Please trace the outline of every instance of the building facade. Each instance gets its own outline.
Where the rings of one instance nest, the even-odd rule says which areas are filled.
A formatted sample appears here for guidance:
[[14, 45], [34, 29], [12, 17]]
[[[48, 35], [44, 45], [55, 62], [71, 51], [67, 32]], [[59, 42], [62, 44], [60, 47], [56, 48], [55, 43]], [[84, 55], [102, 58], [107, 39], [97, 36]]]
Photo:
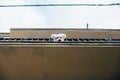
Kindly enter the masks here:
[[61, 33], [66, 34], [67, 38], [120, 38], [120, 30], [105, 29], [34, 29], [20, 28], [12, 28], [10, 33], [10, 37], [13, 38], [50, 38], [52, 34], [59, 34]]

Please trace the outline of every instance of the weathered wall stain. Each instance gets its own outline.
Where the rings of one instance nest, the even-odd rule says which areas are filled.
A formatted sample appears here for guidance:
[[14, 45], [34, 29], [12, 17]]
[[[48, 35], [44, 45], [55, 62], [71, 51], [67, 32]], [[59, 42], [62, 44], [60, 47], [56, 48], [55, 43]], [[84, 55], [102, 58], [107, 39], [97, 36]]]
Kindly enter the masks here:
[[[0, 67], [0, 80], [5, 80], [5, 75], [3, 74], [2, 68]], [[0, 65], [1, 66], [1, 65]]]
[[40, 47], [42, 48], [36, 47], [37, 48], [33, 49], [33, 52], [31, 52], [42, 58], [43, 56], [44, 58], [44, 48]]
[[31, 80], [112, 80], [112, 79], [116, 80], [120, 78], [120, 77], [117, 76], [120, 76], [120, 47], [32, 47], [26, 46], [28, 47], [0, 47], [0, 80], [24, 80], [28, 79]]
[[[4, 63], [9, 64], [13, 64], [11, 63], [12, 61], [12, 60], [16, 59], [14, 57], [17, 53], [16, 49], [13, 47], [1, 47], [0, 49], [0, 53], [3, 60], [4, 58]], [[14, 53], [13, 54], [13, 52], [14, 52]]]

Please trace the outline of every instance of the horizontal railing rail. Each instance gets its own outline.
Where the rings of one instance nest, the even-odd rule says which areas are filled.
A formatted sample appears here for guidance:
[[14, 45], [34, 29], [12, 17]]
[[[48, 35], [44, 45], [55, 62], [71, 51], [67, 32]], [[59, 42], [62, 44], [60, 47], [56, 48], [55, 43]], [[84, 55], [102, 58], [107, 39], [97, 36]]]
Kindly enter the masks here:
[[25, 42], [26, 43], [120, 43], [120, 39], [110, 38], [65, 38], [65, 40], [63, 41], [55, 41], [51, 38], [0, 38], [0, 42], [4, 43], [5, 42], [17, 42], [15, 43], [19, 42], [17, 43], [22, 42], [20, 43], [24, 42], [23, 43]]

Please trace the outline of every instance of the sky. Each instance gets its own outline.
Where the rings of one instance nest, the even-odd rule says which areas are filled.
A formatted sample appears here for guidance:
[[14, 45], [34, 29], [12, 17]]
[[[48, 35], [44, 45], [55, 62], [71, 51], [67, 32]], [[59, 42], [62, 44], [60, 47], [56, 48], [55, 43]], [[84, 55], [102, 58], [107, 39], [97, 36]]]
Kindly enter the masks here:
[[[47, 7], [43, 6], [41, 7], [4, 7], [0, 7], [0, 32], [10, 32], [10, 28], [75, 28], [86, 29], [86, 25], [88, 22], [89, 26], [89, 29], [120, 29], [120, 6], [106, 6], [102, 7], [98, 6], [72, 6], [74, 7], [69, 6], [65, 7], [65, 6], [56, 7], [51, 6]], [[120, 2], [119, 0], [0, 0], [0, 5], [8, 5], [33, 4], [48, 4], [46, 3], [55, 4], [53, 3], [61, 4], [59, 3], [66, 4], [74, 4], [72, 3], [81, 4], [104, 4], [115, 3]]]

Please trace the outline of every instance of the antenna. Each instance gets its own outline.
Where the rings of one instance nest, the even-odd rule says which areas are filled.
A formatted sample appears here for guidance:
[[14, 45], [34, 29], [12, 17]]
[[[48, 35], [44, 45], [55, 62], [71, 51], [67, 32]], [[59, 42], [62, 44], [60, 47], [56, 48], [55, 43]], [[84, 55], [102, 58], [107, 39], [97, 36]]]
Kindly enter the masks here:
[[86, 27], [88, 30], [89, 28], [89, 24], [87, 22]]

